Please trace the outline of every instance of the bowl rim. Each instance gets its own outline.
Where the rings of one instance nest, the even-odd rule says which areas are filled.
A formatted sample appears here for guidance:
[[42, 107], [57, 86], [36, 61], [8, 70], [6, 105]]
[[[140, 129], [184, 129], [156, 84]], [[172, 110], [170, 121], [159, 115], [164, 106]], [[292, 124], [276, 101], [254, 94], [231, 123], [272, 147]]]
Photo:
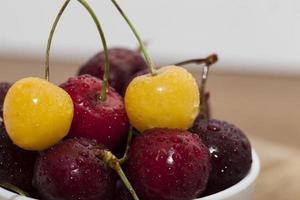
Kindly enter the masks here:
[[245, 177], [240, 181], [234, 185], [226, 189], [211, 195], [195, 199], [196, 200], [215, 200], [220, 199], [233, 197], [233, 196], [238, 194], [249, 187], [254, 183], [258, 176], [260, 171], [260, 160], [256, 152], [252, 147], [252, 162], [251, 167], [246, 177]]
[[[222, 198], [228, 198], [233, 196], [248, 188], [253, 183], [254, 183], [259, 173], [260, 169], [260, 161], [258, 156], [255, 150], [253, 148], [252, 151], [252, 163], [251, 168], [246, 177], [241, 180], [241, 181], [234, 185], [229, 188], [214, 194], [200, 198], [194, 200], [214, 200]], [[34, 200], [34, 198], [26, 197], [17, 194], [9, 191], [1, 187], [0, 188], [0, 199], [15, 200], [13, 199], [26, 200]]]

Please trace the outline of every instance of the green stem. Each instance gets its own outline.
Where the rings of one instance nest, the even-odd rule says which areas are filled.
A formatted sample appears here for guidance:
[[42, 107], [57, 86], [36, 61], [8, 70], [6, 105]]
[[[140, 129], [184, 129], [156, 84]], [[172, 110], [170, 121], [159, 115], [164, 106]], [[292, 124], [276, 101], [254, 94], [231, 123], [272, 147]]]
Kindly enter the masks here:
[[139, 200], [139, 199], [136, 193], [131, 184], [127, 178], [121, 167], [120, 162], [117, 158], [117, 157], [113, 155], [110, 151], [104, 150], [100, 153], [99, 157], [105, 162], [114, 170], [115, 170], [121, 179], [128, 190], [131, 194], [134, 200]]
[[29, 194], [16, 186], [9, 183], [0, 183], [0, 187], [2, 187], [18, 194], [24, 196], [29, 197]]
[[122, 164], [126, 162], [128, 158], [128, 152], [131, 144], [133, 133], [133, 129], [131, 125], [129, 132], [127, 140], [126, 149], [124, 154], [122, 158], [120, 159], [119, 160], [120, 164]]
[[109, 65], [108, 54], [108, 50], [106, 41], [104, 33], [100, 23], [95, 13], [85, 0], [78, 0], [87, 10], [91, 16], [94, 22], [95, 23], [101, 39], [102, 44], [104, 51], [104, 58], [105, 60], [104, 67], [103, 84], [99, 98], [102, 101], [106, 101], [107, 95], [108, 82], [109, 72]]
[[[136, 50], [138, 53], [142, 53], [142, 49], [140, 45], [136, 48]], [[147, 50], [148, 45], [148, 41], [143, 41], [144, 46]]]
[[66, 0], [62, 7], [61, 8], [57, 16], [56, 17], [51, 29], [50, 34], [48, 38], [48, 40], [46, 52], [45, 69], [45, 78], [48, 82], [49, 81], [50, 71], [49, 62], [50, 52], [52, 41], [55, 31], [55, 30], [60, 19], [64, 11], [68, 5], [70, 1], [71, 0]]
[[124, 184], [131, 194], [134, 200], [139, 200], [139, 198], [136, 193], [131, 184], [127, 178], [120, 165], [120, 163], [116, 163], [116, 172], [117, 172], [119, 176], [122, 180]]
[[[103, 85], [100, 93], [99, 98], [101, 101], [105, 101], [107, 97], [108, 80], [109, 74], [108, 50], [106, 41], [105, 36], [99, 21], [95, 13], [89, 5], [85, 0], [77, 0], [88, 12], [92, 18], [94, 22], [95, 23], [100, 36], [102, 44], [104, 51], [105, 61], [104, 66]], [[50, 51], [53, 38], [57, 25], [62, 15], [70, 1], [71, 0], [66, 0], [59, 12], [52, 26], [48, 40], [47, 48], [46, 52], [45, 71], [45, 79], [49, 81], [49, 76], [50, 72], [49, 67], [49, 63]]]
[[140, 45], [141, 50], [145, 58], [148, 65], [150, 71], [152, 75], [155, 75], [156, 73], [156, 68], [152, 60], [148, 54], [145, 46], [144, 43], [140, 37], [137, 31], [125, 13], [115, 0], [111, 0], [114, 5], [120, 13], [127, 23], [134, 34]]

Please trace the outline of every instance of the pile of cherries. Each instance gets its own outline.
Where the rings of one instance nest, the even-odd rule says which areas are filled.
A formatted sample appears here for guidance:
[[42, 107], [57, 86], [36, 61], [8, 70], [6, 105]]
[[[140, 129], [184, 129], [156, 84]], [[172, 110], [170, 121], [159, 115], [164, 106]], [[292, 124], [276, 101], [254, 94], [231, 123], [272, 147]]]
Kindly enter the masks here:
[[[128, 23], [140, 43], [145, 59], [141, 56], [140, 52], [122, 48], [107, 49], [104, 35], [99, 22], [89, 5], [83, 0], [78, 0], [89, 12], [97, 25], [102, 41], [104, 51], [96, 55], [80, 68], [78, 76], [73, 77], [58, 87], [49, 82], [49, 52], [54, 31], [60, 17], [70, 1], [66, 0], [57, 17], [50, 35], [47, 52], [46, 67], [46, 80], [32, 77], [22, 79], [12, 84], [1, 82], [0, 90], [0, 186], [21, 194], [45, 200], [190, 200], [219, 192], [237, 183], [247, 175], [252, 163], [251, 147], [249, 141], [243, 132], [235, 126], [226, 122], [210, 118], [209, 94], [204, 90], [210, 66], [218, 60], [215, 54], [203, 59], [191, 60], [157, 69], [149, 57], [135, 29], [116, 1], [111, 0]], [[203, 64], [203, 74], [200, 88], [191, 74], [181, 66], [192, 62]]]

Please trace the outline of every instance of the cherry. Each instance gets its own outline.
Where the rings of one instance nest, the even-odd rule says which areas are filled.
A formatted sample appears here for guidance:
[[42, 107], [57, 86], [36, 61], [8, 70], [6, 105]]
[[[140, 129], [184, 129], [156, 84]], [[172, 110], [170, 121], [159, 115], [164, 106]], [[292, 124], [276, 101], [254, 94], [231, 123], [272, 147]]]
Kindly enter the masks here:
[[73, 139], [68, 139], [41, 153], [38, 159], [35, 167], [33, 183], [39, 192], [39, 193], [44, 200], [77, 200], [81, 199], [88, 200], [97, 200], [101, 199], [106, 200], [111, 200], [113, 195], [114, 187], [116, 183], [117, 177], [116, 173], [102, 160], [96, 156], [102, 151], [107, 148], [99, 144], [95, 140], [91, 140], [84, 138], [71, 138]]
[[126, 90], [125, 99], [125, 107], [131, 124], [141, 132], [148, 129], [155, 128], [165, 128], [163, 127], [186, 129], [191, 127], [199, 111], [199, 95], [197, 83], [192, 75], [184, 68], [176, 66], [168, 66], [157, 70], [155, 76], [147, 75], [140, 76], [133, 79]]
[[195, 198], [203, 192], [206, 186], [211, 166], [210, 166], [208, 149], [197, 135], [184, 130], [174, 129], [159, 129], [157, 128], [146, 131], [134, 139], [131, 145], [128, 156], [128, 160], [126, 164], [126, 170], [128, 178], [131, 182], [139, 197], [144, 200], [174, 200], [191, 199]]
[[191, 131], [199, 135], [200, 137], [207, 146], [209, 150], [211, 159], [212, 166], [212, 170], [211, 174], [209, 178], [207, 189], [205, 194], [212, 194], [218, 192], [227, 188], [237, 183], [246, 176], [251, 166], [252, 160], [251, 150], [251, 146], [249, 140], [241, 130], [235, 126], [226, 122], [212, 119], [208, 121], [203, 119], [196, 122], [193, 127]]
[[[110, 85], [112, 87], [120, 94], [123, 95], [125, 94], [126, 84], [131, 80], [133, 75], [139, 71], [148, 67], [145, 61], [139, 52], [124, 48], [118, 48], [112, 48], [108, 50], [109, 57], [110, 71], [109, 75]], [[79, 69], [78, 75], [89, 74], [99, 78], [103, 77], [104, 73], [104, 63], [105, 61], [104, 56], [104, 52], [100, 52], [93, 57]]]
[[2, 186], [8, 184], [15, 186], [29, 193], [34, 192], [31, 182], [32, 181], [34, 164], [36, 159], [37, 154], [36, 152], [28, 151], [22, 149], [13, 144], [8, 136], [3, 123], [0, 121], [0, 185]]
[[10, 88], [11, 84], [6, 82], [0, 82], [0, 117], [3, 118], [3, 105], [5, 97], [9, 88]]
[[107, 88], [107, 94], [106, 101], [99, 100], [99, 93], [103, 86], [103, 82], [99, 79], [90, 75], [82, 75], [78, 77], [70, 78], [67, 82], [62, 84], [61, 87], [68, 92], [73, 100], [75, 112], [71, 128], [68, 137], [83, 137], [95, 139], [100, 143], [104, 144], [111, 150], [116, 150], [126, 139], [129, 127], [129, 124], [122, 98], [112, 87]]
[[13, 142], [13, 143], [22, 148], [28, 150], [42, 150], [46, 149], [60, 141], [64, 137], [66, 136], [70, 128], [73, 115], [73, 103], [71, 98], [64, 90], [53, 84], [43, 79], [30, 77], [19, 80], [12, 85], [7, 94], [4, 102], [3, 111], [5, 126], [9, 136]]

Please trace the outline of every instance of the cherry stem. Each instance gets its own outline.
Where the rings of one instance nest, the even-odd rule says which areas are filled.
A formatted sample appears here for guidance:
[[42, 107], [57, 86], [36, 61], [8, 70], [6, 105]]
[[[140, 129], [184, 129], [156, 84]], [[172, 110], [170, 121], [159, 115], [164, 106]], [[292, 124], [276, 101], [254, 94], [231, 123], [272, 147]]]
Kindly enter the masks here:
[[136, 193], [121, 167], [119, 159], [109, 151], [105, 150], [103, 150], [99, 155], [101, 159], [109, 165], [112, 169], [116, 171], [126, 187], [131, 194], [134, 200], [139, 200], [139, 199]]
[[218, 58], [216, 54], [212, 54], [205, 59], [207, 60], [205, 63], [204, 67], [203, 67], [201, 83], [200, 90], [200, 97], [201, 95], [200, 102], [200, 111], [199, 116], [202, 116], [204, 120], [208, 120], [207, 111], [206, 113], [207, 108], [208, 110], [206, 102], [208, 101], [209, 94], [206, 94], [206, 84], [208, 76], [210, 66], [217, 62], [218, 60]]
[[108, 82], [109, 72], [109, 62], [108, 50], [106, 41], [104, 33], [100, 23], [95, 13], [85, 0], [78, 0], [87, 10], [91, 16], [95, 23], [99, 33], [104, 51], [104, 57], [105, 61], [104, 65], [103, 84], [99, 98], [102, 101], [106, 101], [107, 97]]
[[180, 66], [181, 65], [194, 64], [192, 63], [199, 64], [205, 64], [209, 66], [217, 62], [218, 60], [218, 56], [216, 54], [212, 54], [205, 58], [193, 59], [192, 59], [180, 62], [175, 64], [176, 65]]
[[52, 41], [55, 31], [55, 30], [60, 19], [64, 11], [68, 5], [70, 1], [71, 0], [66, 0], [62, 7], [61, 8], [57, 16], [56, 17], [51, 29], [50, 34], [48, 38], [48, 41], [46, 51], [45, 68], [45, 78], [48, 82], [49, 81], [50, 71], [49, 62], [50, 52]]
[[[106, 41], [104, 33], [100, 23], [94, 11], [93, 10], [85, 0], [77, 0], [88, 12], [92, 18], [96, 26], [99, 33], [104, 51], [104, 57], [105, 61], [104, 66], [103, 85], [100, 93], [99, 98], [101, 101], [105, 101], [107, 97], [108, 80], [109, 74], [108, 50]], [[47, 48], [46, 52], [45, 71], [45, 79], [49, 81], [49, 63], [50, 51], [53, 38], [57, 25], [63, 13], [68, 5], [70, 1], [71, 0], [66, 0], [59, 12], [52, 26], [48, 40]]]
[[183, 65], [195, 63], [196, 64], [204, 64], [203, 70], [202, 72], [202, 76], [200, 90], [200, 98], [201, 96], [200, 103], [200, 111], [199, 116], [206, 120], [208, 119], [207, 113], [205, 111], [209, 108], [206, 108], [206, 103], [209, 97], [209, 95], [210, 94], [206, 93], [206, 84], [209, 71], [209, 67], [218, 61], [218, 57], [216, 54], [212, 54], [205, 58], [196, 59], [192, 59], [177, 63], [174, 65]]
[[144, 43], [140, 37], [137, 31], [125, 13], [115, 0], [111, 0], [114, 5], [125, 20], [134, 34], [139, 43], [140, 47], [141, 50], [143, 54], [148, 65], [150, 71], [152, 75], [156, 75], [156, 68], [154, 63], [148, 54]]
[[16, 186], [9, 183], [0, 183], [0, 187], [2, 187], [9, 190], [14, 192], [20, 195], [28, 197], [30, 196], [29, 194]]
[[[136, 48], [136, 50], [138, 53], [142, 53], [142, 49], [140, 45]], [[148, 46], [148, 41], [143, 41], [143, 43], [146, 49]]]
[[133, 129], [131, 126], [130, 128], [127, 139], [126, 149], [124, 154], [122, 158], [119, 159], [120, 164], [122, 164], [126, 162], [128, 158], [128, 153], [131, 143], [133, 135]]

